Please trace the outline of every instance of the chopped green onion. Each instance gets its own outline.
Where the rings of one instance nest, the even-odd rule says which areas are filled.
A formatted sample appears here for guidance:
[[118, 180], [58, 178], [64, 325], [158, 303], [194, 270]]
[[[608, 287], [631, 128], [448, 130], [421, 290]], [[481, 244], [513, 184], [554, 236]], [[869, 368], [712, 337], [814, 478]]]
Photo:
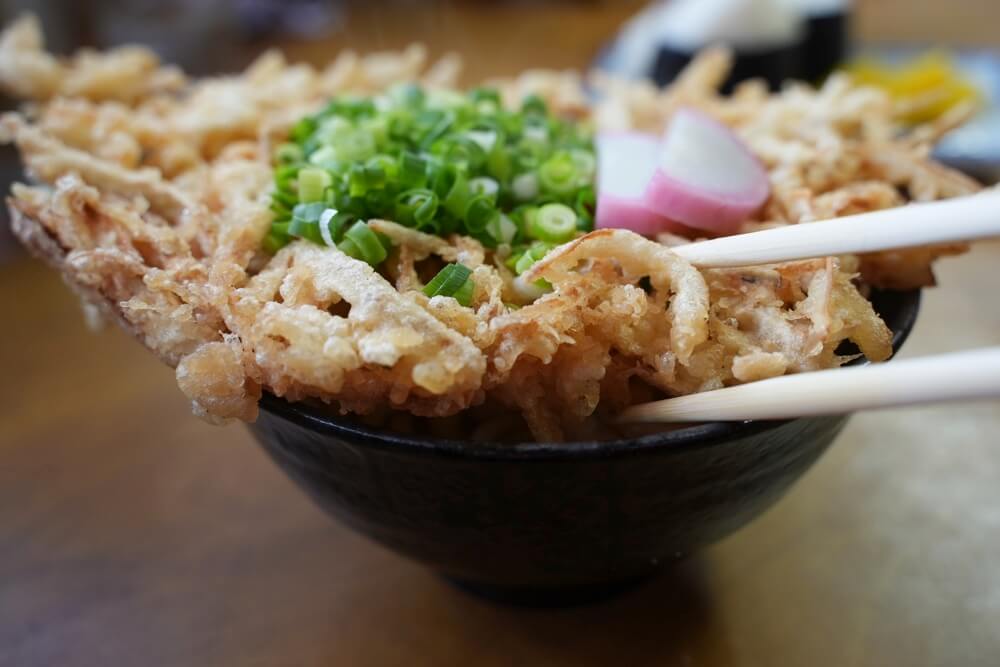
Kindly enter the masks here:
[[336, 223], [338, 211], [328, 207], [321, 215], [317, 223], [320, 235], [327, 247], [334, 247], [339, 236], [340, 228], [343, 224], [343, 219], [341, 218], [339, 224]]
[[531, 200], [537, 197], [540, 191], [537, 174], [531, 172], [518, 175], [513, 179], [512, 186], [512, 190], [515, 198], [520, 201], [526, 201]]
[[451, 112], [434, 109], [419, 112], [414, 119], [408, 138], [413, 143], [423, 149], [429, 146], [446, 133], [454, 122], [454, 116]]
[[531, 124], [524, 127], [522, 135], [527, 141], [537, 144], [546, 144], [549, 140], [549, 131], [547, 126], [539, 124]]
[[327, 146], [332, 146], [337, 139], [347, 133], [352, 131], [353, 127], [353, 123], [346, 117], [338, 115], [334, 115], [326, 119], [317, 129], [316, 136], [322, 145]]
[[479, 169], [485, 164], [487, 157], [487, 152], [474, 140], [466, 136], [455, 136], [442, 139], [432, 146], [432, 152], [440, 156], [448, 164], [471, 170]]
[[371, 134], [362, 130], [351, 130], [335, 137], [329, 145], [333, 148], [337, 161], [348, 162], [358, 161], [368, 159], [375, 153], [376, 149], [374, 138]]
[[468, 205], [465, 216], [466, 225], [469, 231], [474, 233], [483, 231], [492, 223], [495, 218], [499, 216], [499, 212], [487, 197], [481, 195], [473, 198]]
[[327, 207], [321, 202], [316, 202], [312, 203], [301, 203], [295, 206], [292, 213], [294, 218], [302, 219], [307, 222], [317, 222]]
[[483, 87], [473, 89], [469, 93], [469, 97], [472, 102], [476, 103], [485, 102], [483, 101], [491, 102], [498, 106], [501, 104], [501, 99], [499, 91], [495, 88]]
[[541, 207], [534, 216], [528, 229], [529, 235], [540, 240], [553, 243], [563, 243], [573, 238], [577, 233], [577, 214], [568, 206], [558, 203], [552, 203]]
[[577, 224], [579, 231], [590, 231], [593, 229], [594, 217], [596, 210], [596, 196], [594, 188], [590, 185], [578, 191], [575, 202], [575, 208], [578, 218]]
[[337, 246], [340, 251], [353, 258], [364, 261], [361, 251], [355, 243], [350, 238], [344, 238]]
[[366, 163], [355, 163], [348, 171], [349, 194], [353, 197], [361, 197], [373, 190], [378, 190], [383, 188], [387, 178], [387, 170], [395, 171], [395, 163], [390, 160], [388, 164], [377, 156]]
[[276, 189], [280, 192], [288, 192], [292, 190], [293, 184], [301, 168], [299, 165], [286, 165], [280, 167], [275, 170], [275, 183]]
[[515, 238], [519, 230], [517, 225], [506, 214], [499, 214], [489, 225], [487, 229], [489, 233], [498, 243], [511, 244]]
[[[272, 193], [272, 210], [280, 209], [289, 215], [291, 210], [297, 203], [298, 199], [294, 193], [283, 191], [276, 191]], [[287, 215], [282, 217], [288, 217]]]
[[425, 98], [423, 90], [418, 85], [411, 83], [402, 83], [392, 87], [389, 92], [391, 98], [397, 103], [403, 106], [410, 107], [418, 107], [424, 102]]
[[320, 168], [308, 167], [300, 170], [298, 174], [298, 190], [300, 202], [318, 202], [323, 200], [324, 190], [332, 184], [332, 176], [325, 170]]
[[530, 204], [526, 204], [519, 207], [513, 211], [511, 215], [513, 220], [517, 223], [521, 231], [527, 233], [527, 231], [530, 227], [534, 218], [537, 213], [538, 207]]
[[541, 97], [535, 94], [532, 94], [525, 97], [522, 101], [521, 106], [522, 112], [527, 113], [544, 115], [548, 113], [547, 105]]
[[280, 163], [285, 164], [291, 164], [301, 162], [304, 158], [304, 152], [299, 144], [287, 142], [278, 146], [275, 151], [275, 160]]
[[[424, 91], [415, 84], [401, 84], [374, 98], [343, 96], [332, 99], [324, 109], [294, 125], [287, 141], [274, 150], [275, 170], [271, 209], [284, 228], [274, 227], [264, 243], [271, 252], [296, 237], [327, 246], [335, 245], [352, 255], [376, 264], [383, 261], [388, 242], [379, 253], [371, 241], [379, 236], [356, 221], [383, 217], [432, 234], [460, 233], [475, 238], [488, 247], [509, 246], [514, 250], [507, 260], [512, 269], [520, 259], [523, 268], [539, 257], [524, 241], [562, 242], [574, 236], [565, 223], [573, 215], [575, 229], [588, 230], [593, 227], [595, 162], [591, 128], [551, 115], [544, 101], [536, 96], [525, 97], [519, 111], [505, 108], [498, 90], [478, 89], [466, 94], [447, 91]], [[564, 205], [562, 213], [539, 216], [539, 206]]]
[[529, 246], [516, 246], [512, 255], [505, 260], [505, 265], [518, 275], [526, 271], [538, 261], [544, 258], [556, 245], [541, 241], [535, 241]]
[[504, 265], [512, 271], [514, 271], [518, 261], [520, 260], [524, 253], [522, 252], [514, 252], [504, 261]]
[[262, 243], [262, 249], [268, 254], [274, 255], [282, 248], [291, 241], [286, 237], [282, 237], [269, 233], [265, 237]]
[[455, 292], [453, 296], [459, 304], [466, 307], [470, 306], [474, 294], [475, 284], [471, 278], [465, 281], [459, 289]]
[[512, 286], [514, 292], [527, 301], [534, 301], [552, 290], [552, 285], [543, 279], [537, 280], [531, 283], [526, 282], [520, 275], [514, 279]]
[[489, 177], [480, 177], [469, 180], [469, 186], [472, 194], [485, 196], [495, 201], [498, 195], [500, 187], [497, 181]]
[[578, 186], [579, 178], [577, 167], [573, 159], [568, 153], [562, 152], [556, 154], [543, 163], [539, 169], [539, 181], [542, 191], [557, 195], [563, 195], [572, 191]]
[[458, 219], [464, 218], [465, 214], [474, 195], [472, 192], [464, 172], [452, 173], [453, 181], [448, 189], [443, 201], [445, 209]]
[[541, 164], [548, 151], [547, 146], [534, 142], [522, 139], [515, 148], [512, 157], [516, 172], [528, 172], [537, 169]]
[[498, 136], [495, 131], [486, 129], [487, 130], [471, 130], [467, 132], [465, 137], [477, 144], [485, 153], [490, 153], [493, 149], [497, 142]]
[[309, 163], [317, 166], [321, 166], [325, 168], [338, 167], [339, 165], [337, 158], [337, 154], [333, 147], [328, 145], [323, 145], [309, 155]]
[[290, 132], [290, 139], [296, 143], [300, 143], [304, 142], [313, 134], [316, 129], [316, 121], [307, 117], [297, 122]]
[[327, 207], [323, 202], [297, 204], [292, 211], [292, 219], [287, 229], [287, 234], [294, 237], [304, 238], [318, 244], [324, 244], [324, 240], [319, 228], [319, 221]]
[[306, 239], [317, 244], [323, 244], [323, 238], [319, 231], [318, 222], [308, 222], [298, 218], [294, 218], [290, 224], [288, 232], [290, 236]]
[[570, 151], [570, 156], [576, 168], [579, 179], [578, 185], [585, 187], [590, 186], [593, 181], [596, 171], [596, 158], [593, 152], [581, 149], [574, 149]]
[[428, 226], [437, 213], [439, 202], [437, 195], [430, 189], [413, 189], [402, 193], [397, 197], [395, 205], [395, 214], [399, 223], [411, 227], [420, 228]]
[[425, 287], [423, 291], [428, 297], [441, 296], [448, 296], [456, 298], [462, 306], [470, 305], [474, 285], [471, 279], [471, 270], [462, 264], [455, 263], [446, 265]]
[[514, 264], [514, 270], [517, 275], [520, 275], [529, 269], [538, 261], [528, 253], [523, 253]]
[[468, 104], [466, 97], [460, 93], [448, 90], [435, 90], [427, 95], [426, 106], [432, 109], [436, 109], [451, 110], [460, 108]]
[[487, 160], [486, 169], [489, 174], [499, 181], [505, 181], [509, 178], [512, 166], [512, 162], [511, 155], [505, 147], [497, 146], [489, 154]]
[[553, 244], [537, 241], [531, 245], [527, 251], [535, 260], [541, 260], [555, 247]]
[[265, 252], [273, 255], [293, 240], [293, 238], [288, 232], [290, 223], [285, 222], [279, 223], [272, 223], [270, 231], [265, 237], [262, 248]]
[[404, 187], [421, 187], [425, 184], [427, 175], [427, 162], [417, 154], [409, 151], [404, 151], [400, 157], [399, 170], [399, 174], [400, 184]]
[[387, 251], [378, 237], [364, 221], [357, 221], [346, 233], [340, 247], [343, 252], [376, 267], [384, 261], [387, 255]]
[[322, 116], [327, 117], [331, 116], [338, 117], [343, 117], [354, 120], [364, 116], [371, 116], [375, 111], [374, 101], [366, 98], [354, 96], [348, 96], [332, 100], [321, 114]]

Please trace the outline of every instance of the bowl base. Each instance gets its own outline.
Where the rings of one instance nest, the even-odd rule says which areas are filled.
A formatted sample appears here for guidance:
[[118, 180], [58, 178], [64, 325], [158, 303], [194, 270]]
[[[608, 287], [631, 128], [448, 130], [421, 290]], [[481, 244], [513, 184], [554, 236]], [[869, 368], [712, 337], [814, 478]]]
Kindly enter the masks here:
[[463, 580], [445, 576], [445, 580], [465, 593], [503, 605], [534, 608], [553, 608], [579, 606], [599, 603], [613, 598], [635, 589], [656, 576], [657, 570], [639, 576], [607, 583], [561, 587], [523, 587], [496, 585]]

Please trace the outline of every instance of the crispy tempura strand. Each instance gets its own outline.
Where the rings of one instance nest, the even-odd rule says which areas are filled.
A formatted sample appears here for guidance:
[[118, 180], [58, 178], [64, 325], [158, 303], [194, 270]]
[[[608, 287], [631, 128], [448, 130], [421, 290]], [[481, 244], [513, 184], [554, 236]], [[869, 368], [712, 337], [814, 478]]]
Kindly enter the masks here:
[[[16, 185], [7, 201], [14, 231], [26, 246], [57, 269], [93, 312], [119, 323], [171, 367], [196, 414], [210, 420], [254, 419], [262, 391], [295, 400], [315, 400], [384, 424], [417, 424], [412, 415], [442, 417], [468, 410], [483, 422], [474, 431], [484, 438], [519, 431], [508, 415], [519, 411], [536, 438], [595, 437], [602, 418], [636, 402], [843, 364], [838, 348], [848, 340], [873, 362], [891, 355], [891, 335], [857, 285], [910, 288], [934, 283], [930, 265], [936, 257], [965, 250], [961, 245], [829, 258], [761, 267], [698, 271], [668, 248], [688, 239], [664, 234], [661, 244], [622, 230], [598, 230], [557, 248], [517, 279], [507, 265], [511, 247], [488, 248], [474, 238], [430, 235], [390, 221], [368, 221], [394, 245], [380, 272], [336, 249], [297, 240], [272, 256], [261, 249], [271, 225], [272, 153], [295, 123], [340, 94], [376, 95], [405, 80], [445, 89], [454, 86], [460, 62], [452, 55], [429, 67], [424, 47], [364, 56], [345, 51], [325, 69], [290, 63], [278, 52], [263, 53], [243, 74], [191, 81], [137, 46], [59, 59], [45, 51], [37, 22], [28, 16], [0, 34], [0, 88], [34, 105], [0, 120], [0, 141], [17, 144], [34, 186]], [[590, 80], [603, 97], [591, 105], [578, 73], [536, 70], [495, 84], [510, 105], [537, 94], [559, 115], [592, 122], [601, 128], [661, 132], [679, 107], [693, 106], [734, 128], [768, 170], [772, 197], [744, 230], [783, 226], [974, 192], [979, 185], [928, 158], [931, 143], [966, 117], [961, 108], [908, 134], [901, 132], [886, 94], [834, 75], [818, 90], [797, 83], [772, 96], [760, 82], [743, 83], [730, 98], [717, 93], [732, 63], [729, 51], [711, 50], [700, 54], [674, 85], [664, 89], [596, 74]], [[422, 287], [445, 264], [457, 261], [472, 270], [468, 307], [449, 296], [426, 297]], [[448, 421], [450, 437], [468, 437]]]

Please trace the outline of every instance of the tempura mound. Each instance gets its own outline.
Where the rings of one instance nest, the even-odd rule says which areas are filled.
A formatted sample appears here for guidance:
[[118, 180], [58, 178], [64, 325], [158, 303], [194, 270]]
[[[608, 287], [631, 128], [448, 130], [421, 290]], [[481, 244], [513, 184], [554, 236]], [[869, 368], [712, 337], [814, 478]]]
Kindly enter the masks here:
[[[33, 185], [16, 185], [7, 201], [16, 235], [60, 272], [86, 303], [120, 324], [176, 371], [178, 383], [197, 414], [210, 420], [255, 419], [262, 391], [292, 400], [318, 400], [345, 412], [382, 417], [397, 410], [424, 417], [446, 417], [470, 409], [520, 411], [535, 438], [554, 441], [576, 436], [587, 420], [651, 398], [691, 393], [791, 373], [838, 366], [847, 359], [837, 352], [849, 340], [872, 362], [891, 355], [891, 333], [862, 294], [872, 286], [905, 289], [933, 284], [930, 262], [963, 246], [837, 257], [743, 269], [699, 271], [670, 250], [677, 237], [650, 240], [624, 230], [599, 230], [563, 245], [516, 280], [495, 252], [466, 237], [439, 238], [384, 220], [369, 223], [395, 246], [381, 273], [338, 250], [297, 241], [270, 257], [259, 249], [270, 224], [271, 152], [295, 121], [341, 92], [374, 94], [397, 82], [417, 81], [430, 88], [454, 88], [459, 68], [453, 56], [428, 66], [423, 48], [365, 56], [343, 53], [324, 70], [286, 63], [279, 53], [265, 53], [241, 75], [193, 81], [137, 46], [59, 60], [45, 52], [36, 21], [28, 16], [12, 24], [0, 38], [0, 87], [32, 104], [0, 120], [0, 140], [17, 144]], [[731, 98], [716, 93], [730, 66], [726, 51], [702, 53], [675, 85], [664, 90], [594, 75], [602, 100], [589, 107], [577, 74], [538, 72], [495, 83], [510, 104], [533, 92], [561, 114], [592, 118], [600, 128], [659, 130], [680, 105], [696, 107], [735, 128], [770, 172], [772, 197], [747, 230], [799, 223], [974, 192], [975, 182], [930, 160], [929, 148], [962, 114], [901, 134], [888, 97], [835, 75], [819, 90], [796, 84], [773, 96], [757, 83], [743, 84]], [[471, 307], [420, 292], [427, 266], [455, 260], [472, 269], [475, 286]], [[540, 296], [525, 293], [524, 286], [544, 277], [553, 288]]]

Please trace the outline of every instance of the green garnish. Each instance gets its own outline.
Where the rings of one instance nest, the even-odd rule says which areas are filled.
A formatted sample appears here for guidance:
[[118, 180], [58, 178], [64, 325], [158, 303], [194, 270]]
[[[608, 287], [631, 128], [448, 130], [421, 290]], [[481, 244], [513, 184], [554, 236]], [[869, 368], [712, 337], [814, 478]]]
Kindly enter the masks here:
[[536, 241], [529, 245], [522, 245], [514, 246], [512, 254], [505, 261], [506, 266], [513, 271], [516, 275], [520, 275], [525, 272], [530, 268], [538, 261], [545, 257], [555, 246], [555, 244], [541, 241]]
[[365, 222], [357, 221], [344, 235], [344, 240], [337, 246], [344, 252], [373, 266], [378, 266], [387, 257], [387, 252], [378, 237]]
[[575, 237], [577, 232], [577, 215], [573, 209], [564, 204], [552, 203], [541, 207], [532, 217], [530, 225], [530, 232], [532, 236], [540, 240], [553, 243], [563, 243]]
[[294, 164], [300, 162], [304, 159], [304, 154], [302, 148], [298, 144], [292, 143], [283, 143], [276, 148], [274, 155], [275, 161], [281, 164]]
[[425, 287], [423, 291], [428, 297], [441, 296], [449, 296], [455, 298], [462, 306], [469, 306], [474, 292], [474, 282], [471, 278], [471, 270], [462, 264], [447, 264]]
[[[264, 243], [266, 252], [275, 252], [296, 237], [330, 246], [328, 239], [345, 251], [376, 266], [384, 260], [385, 248], [379, 252], [371, 241], [379, 237], [357, 222], [381, 217], [435, 235], [463, 234], [475, 238], [491, 249], [505, 243], [521, 257], [532, 242], [561, 243], [593, 228], [595, 154], [590, 128], [551, 115], [541, 97], [526, 97], [519, 110], [504, 109], [498, 90], [480, 87], [466, 94], [444, 91], [427, 91], [409, 84], [397, 86], [378, 98], [338, 97], [320, 112], [297, 122], [287, 141], [275, 150], [275, 188], [270, 206], [276, 218]], [[319, 218], [332, 209], [324, 224]]]
[[332, 184], [332, 175], [324, 169], [313, 167], [308, 167], [300, 170], [298, 174], [298, 189], [299, 201], [304, 203], [319, 202], [323, 201], [325, 189]]

